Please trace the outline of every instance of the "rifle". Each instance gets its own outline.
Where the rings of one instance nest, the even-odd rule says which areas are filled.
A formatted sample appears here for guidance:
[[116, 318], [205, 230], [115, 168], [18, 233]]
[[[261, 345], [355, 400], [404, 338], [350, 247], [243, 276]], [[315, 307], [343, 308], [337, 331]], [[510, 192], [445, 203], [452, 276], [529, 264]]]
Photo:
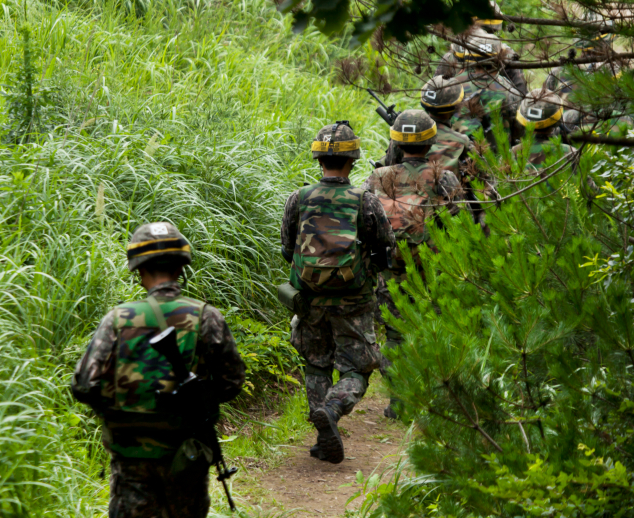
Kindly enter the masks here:
[[[169, 327], [149, 340], [150, 345], [158, 352], [166, 357], [174, 371], [177, 382], [176, 388], [170, 393], [157, 391], [157, 397], [162, 398], [158, 401], [176, 414], [191, 413], [186, 411], [193, 401], [199, 402], [205, 399], [200, 396], [206, 388], [206, 380], [202, 380], [188, 369], [177, 346], [176, 337], [176, 328]], [[197, 423], [194, 435], [199, 441], [210, 448], [213, 454], [213, 461], [218, 472], [217, 480], [222, 483], [231, 511], [236, 509], [226, 482], [231, 476], [237, 472], [237, 468], [233, 467], [228, 469], [225, 463], [214, 425], [219, 411], [219, 406], [216, 402], [212, 411], [207, 411], [205, 417], [202, 422]]]
[[380, 115], [383, 120], [391, 127], [401, 112], [395, 112], [395, 104], [388, 107], [384, 104], [372, 90], [368, 88], [367, 91], [380, 105], [376, 110], [376, 113]]

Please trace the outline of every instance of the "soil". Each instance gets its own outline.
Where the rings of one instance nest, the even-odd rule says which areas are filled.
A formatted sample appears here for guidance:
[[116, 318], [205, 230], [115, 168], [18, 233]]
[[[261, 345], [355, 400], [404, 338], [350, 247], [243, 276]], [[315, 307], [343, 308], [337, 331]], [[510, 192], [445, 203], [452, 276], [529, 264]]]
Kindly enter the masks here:
[[[293, 516], [342, 517], [346, 509], [356, 509], [362, 504], [362, 498], [357, 498], [346, 507], [349, 498], [360, 490], [361, 486], [356, 483], [356, 474], [360, 470], [367, 479], [375, 470], [379, 474], [396, 460], [405, 431], [402, 425], [384, 417], [383, 410], [388, 402], [385, 397], [375, 394], [360, 402], [349, 416], [344, 416], [339, 423], [345, 450], [345, 460], [339, 464], [332, 464], [309, 457], [309, 449], [316, 441], [316, 432], [309, 434], [301, 445], [294, 446], [291, 454], [286, 457], [281, 466], [268, 470], [251, 481], [250, 496], [245, 497], [248, 502], [270, 512], [291, 511]], [[341, 487], [347, 483], [351, 486]]]

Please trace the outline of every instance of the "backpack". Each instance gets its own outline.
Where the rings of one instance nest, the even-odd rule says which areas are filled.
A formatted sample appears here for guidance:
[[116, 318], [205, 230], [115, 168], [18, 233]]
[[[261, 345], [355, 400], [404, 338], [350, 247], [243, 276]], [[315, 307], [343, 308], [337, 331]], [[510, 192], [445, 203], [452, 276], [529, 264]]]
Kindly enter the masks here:
[[364, 190], [348, 185], [324, 185], [320, 183], [302, 188], [299, 192], [299, 224], [291, 269], [290, 282], [297, 290], [308, 290], [321, 294], [333, 294], [334, 292], [360, 290], [368, 278], [368, 272], [362, 257], [361, 244], [358, 238], [358, 227], [363, 225], [362, 208]]

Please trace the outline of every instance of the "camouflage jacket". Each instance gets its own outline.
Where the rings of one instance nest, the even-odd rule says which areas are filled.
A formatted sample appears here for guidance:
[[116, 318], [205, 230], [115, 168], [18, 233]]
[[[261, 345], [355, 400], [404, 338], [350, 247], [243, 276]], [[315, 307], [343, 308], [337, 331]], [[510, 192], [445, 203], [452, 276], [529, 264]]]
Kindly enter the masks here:
[[[103, 442], [107, 450], [114, 455], [135, 458], [162, 458], [173, 454], [185, 438], [180, 417], [158, 412], [134, 412], [112, 411], [116, 406], [119, 393], [129, 391], [134, 379], [142, 380], [147, 365], [139, 365], [140, 371], [134, 371], [135, 363], [125, 366], [126, 375], [122, 376], [123, 369], [117, 365], [125, 351], [120, 351], [122, 327], [128, 322], [135, 328], [142, 329], [145, 324], [145, 315], [134, 316], [134, 303], [119, 306], [111, 311], [103, 318], [82, 359], [78, 362], [72, 381], [73, 392], [80, 401], [90, 404], [105, 420], [103, 431]], [[245, 366], [239, 354], [233, 337], [221, 313], [215, 308], [198, 302], [197, 305], [187, 304], [173, 315], [165, 315], [168, 325], [189, 327], [187, 321], [198, 321], [195, 346], [195, 371], [200, 378], [209, 380], [209, 388], [213, 399], [220, 403], [231, 400], [238, 395], [245, 380]], [[181, 296], [181, 288], [177, 282], [167, 282], [154, 287], [147, 293], [161, 302], [173, 301]], [[203, 307], [201, 315], [190, 314], [190, 310], [198, 313], [199, 307]]]
[[[455, 174], [431, 163], [425, 158], [409, 157], [404, 159], [402, 164], [377, 169], [367, 178], [362, 187], [377, 196], [384, 205], [400, 235], [409, 234], [408, 239], [409, 245], [415, 257], [418, 256], [418, 244], [425, 242], [433, 249], [434, 245], [430, 241], [426, 227], [445, 206], [454, 216], [460, 208], [450, 202], [462, 199], [462, 189], [459, 181]], [[392, 268], [383, 272], [382, 275], [386, 280], [401, 275], [405, 268], [405, 264], [397, 253]], [[412, 169], [417, 170], [416, 177], [413, 176]], [[421, 203], [416, 204], [417, 198]]]
[[[311, 297], [311, 304], [315, 306], [336, 306], [368, 303], [375, 299], [373, 286], [376, 282], [376, 274], [371, 266], [370, 255], [374, 252], [382, 253], [389, 246], [393, 251], [395, 247], [395, 239], [389, 222], [381, 204], [375, 196], [366, 192], [363, 197], [362, 210], [363, 227], [358, 229], [358, 235], [361, 242], [361, 252], [365, 266], [371, 274], [369, 288], [353, 295], [336, 297], [329, 295]], [[286, 202], [281, 229], [281, 241], [284, 252], [290, 256], [294, 254], [301, 217], [299, 210], [299, 189], [290, 195]], [[325, 177], [320, 180], [321, 185], [350, 185], [349, 179], [338, 177]]]
[[[576, 149], [565, 143], [556, 144], [550, 140], [552, 135], [546, 134], [535, 133], [533, 142], [530, 149], [528, 157], [527, 165], [532, 166], [533, 170], [537, 172], [541, 171], [548, 156], [555, 155], [558, 159]], [[516, 158], [522, 149], [522, 144], [518, 144], [511, 149]]]
[[453, 172], [457, 178], [461, 178], [460, 165], [468, 159], [468, 153], [474, 149], [474, 146], [467, 136], [453, 130], [442, 121], [433, 117], [437, 125], [437, 142], [430, 149], [426, 156], [427, 161], [431, 162], [436, 161], [445, 169]]
[[501, 115], [505, 130], [511, 139], [514, 131], [517, 106], [520, 101], [520, 94], [507, 79], [498, 73], [476, 72], [470, 69], [465, 69], [457, 75], [456, 79], [463, 84], [465, 99], [451, 120], [452, 129], [471, 137], [479, 127], [484, 127], [486, 137], [488, 142], [495, 146], [495, 141], [491, 131], [487, 131], [489, 122], [484, 123], [490, 116], [492, 107], [498, 104], [501, 105]]
[[[443, 55], [441, 62], [438, 66], [434, 75], [448, 75], [453, 77], [455, 75], [464, 67], [463, 63], [458, 62], [452, 52], [448, 52]], [[509, 80], [513, 85], [522, 95], [526, 95], [528, 88], [526, 79], [523, 70], [519, 69], [503, 69], [502, 72], [505, 78]], [[506, 44], [502, 44], [505, 49], [511, 49]]]

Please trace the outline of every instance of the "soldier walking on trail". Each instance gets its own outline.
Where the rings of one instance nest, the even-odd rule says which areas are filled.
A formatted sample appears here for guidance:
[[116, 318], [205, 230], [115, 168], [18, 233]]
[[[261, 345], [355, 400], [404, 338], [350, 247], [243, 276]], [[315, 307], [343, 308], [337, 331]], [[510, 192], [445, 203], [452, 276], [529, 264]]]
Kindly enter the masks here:
[[[460, 198], [462, 190], [458, 179], [453, 172], [429, 161], [427, 155], [433, 145], [437, 143], [437, 125], [428, 114], [421, 110], [406, 110], [398, 116], [390, 133], [392, 142], [404, 152], [402, 164], [376, 169], [364, 183], [363, 187], [377, 196], [384, 208], [397, 240], [402, 239], [406, 240], [416, 261], [420, 265], [419, 245], [426, 243], [430, 248], [435, 249], [426, 227], [435, 220], [435, 216], [443, 209], [442, 204], [453, 214], [458, 213], [458, 207], [451, 202]], [[390, 268], [380, 273], [377, 294], [377, 302], [381, 305], [386, 304], [389, 310], [396, 318], [401, 317], [387, 288], [387, 282], [392, 278], [400, 285], [406, 278], [405, 264], [398, 250]], [[398, 347], [402, 341], [402, 335], [391, 326], [386, 325], [387, 347]], [[385, 417], [396, 418], [395, 401], [393, 397], [384, 412]]]
[[[444, 55], [441, 62], [437, 68], [435, 74], [442, 75], [453, 76], [463, 68], [464, 64], [464, 50], [460, 45], [452, 44], [451, 50]], [[496, 19], [482, 19], [474, 18], [474, 23], [477, 27], [490, 34], [497, 35], [502, 31], [503, 27], [502, 13], [497, 3], [492, 0], [491, 4], [497, 17]], [[502, 73], [523, 96], [527, 93], [527, 82], [523, 70], [519, 69], [509, 69], [503, 68]], [[506, 44], [502, 42], [502, 49], [505, 55], [510, 56], [514, 54], [513, 50]]]
[[[542, 168], [548, 154], [556, 153], [560, 158], [576, 149], [566, 143], [554, 144], [549, 140], [556, 136], [563, 121], [564, 107], [564, 102], [561, 97], [547, 89], [535, 89], [528, 94], [521, 104], [516, 115], [518, 123], [524, 127], [531, 123], [535, 124], [534, 141], [527, 155], [527, 161], [535, 172], [539, 172]], [[523, 144], [518, 144], [512, 148], [512, 152], [517, 156], [523, 151]]]
[[496, 145], [491, 126], [491, 116], [492, 110], [496, 105], [500, 105], [502, 122], [511, 143], [516, 136], [515, 112], [520, 101], [521, 95], [514, 87], [507, 78], [502, 75], [499, 67], [500, 57], [504, 52], [499, 39], [495, 35], [491, 35], [480, 29], [476, 29], [469, 37], [467, 41], [468, 47], [462, 49], [465, 68], [455, 76], [455, 80], [463, 86], [465, 98], [462, 104], [454, 115], [451, 121], [453, 129], [472, 138], [476, 131], [482, 126], [486, 139], [495, 149]]
[[[142, 285], [148, 290], [146, 299], [120, 304], [105, 316], [77, 367], [72, 382], [73, 393], [78, 400], [91, 406], [103, 420], [103, 443], [111, 457], [109, 516], [113, 518], [206, 517], [210, 503], [208, 485], [209, 452], [204, 445], [191, 440], [193, 433], [188, 417], [163, 406], [164, 396], [170, 396], [176, 385], [176, 366], [149, 343], [164, 330], [175, 332], [174, 351], [186, 368], [200, 380], [191, 396], [198, 415], [205, 415], [213, 405], [231, 400], [238, 395], [245, 380], [245, 368], [227, 324], [218, 310], [200, 301], [182, 296], [179, 281], [184, 266], [191, 263], [190, 246], [171, 223], [152, 223], [140, 226], [134, 233], [128, 248], [128, 268], [140, 274]], [[182, 449], [186, 444], [189, 449], [184, 460]]]
[[[351, 185], [348, 177], [355, 160], [360, 157], [360, 142], [346, 120], [321, 128], [312, 144], [313, 158], [319, 160], [324, 176], [317, 184], [306, 186], [292, 194], [286, 202], [281, 231], [282, 254], [291, 265], [291, 284], [301, 295], [307, 307], [293, 319], [291, 342], [306, 361], [305, 378], [311, 420], [318, 432], [317, 443], [311, 450], [311, 456], [337, 464], [344, 459], [344, 447], [336, 425], [340, 417], [349, 414], [365, 393], [371, 373], [380, 366], [381, 356], [376, 341], [373, 324], [375, 297], [376, 271], [385, 267], [386, 259], [372, 262], [372, 256], [386, 258], [388, 250], [395, 247], [394, 236], [382, 206], [375, 196]], [[333, 386], [333, 368], [340, 372], [339, 382]]]

